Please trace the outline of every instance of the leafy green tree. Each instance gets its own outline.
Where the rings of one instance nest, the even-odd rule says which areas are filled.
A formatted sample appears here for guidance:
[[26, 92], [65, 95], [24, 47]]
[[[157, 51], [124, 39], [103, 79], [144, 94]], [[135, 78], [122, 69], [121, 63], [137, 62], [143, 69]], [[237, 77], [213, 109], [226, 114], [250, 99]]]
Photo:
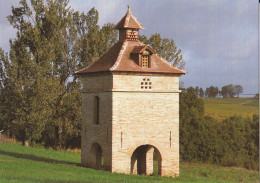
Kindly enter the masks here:
[[195, 92], [198, 97], [199, 95], [199, 87], [197, 85], [195, 88]]
[[199, 95], [200, 97], [204, 97], [204, 93], [203, 88], [200, 88], [199, 91]]
[[196, 91], [194, 87], [191, 86], [186, 89], [186, 90], [188, 93], [196, 95]]
[[230, 84], [228, 85], [223, 86], [221, 90], [221, 94], [224, 98], [229, 97], [234, 97], [235, 95], [234, 85]]
[[20, 7], [12, 7], [12, 13], [8, 18], [9, 22], [17, 31], [17, 35], [15, 39], [10, 41], [10, 53], [0, 50], [0, 74], [1, 98], [0, 111], [3, 115], [0, 119], [4, 129], [23, 141], [25, 145], [33, 141], [42, 142], [47, 146], [66, 147], [71, 139], [76, 139], [80, 136], [81, 113], [81, 96], [80, 91], [81, 85], [74, 73], [81, 68], [90, 64], [108, 49], [113, 44], [117, 41], [117, 33], [113, 28], [113, 24], [106, 24], [101, 28], [97, 25], [98, 19], [98, 12], [93, 8], [86, 14], [75, 11], [68, 6], [68, 0], [38, 0], [40, 1], [31, 0], [29, 6], [26, 0], [20, 0]]
[[213, 97], [214, 98], [218, 96], [220, 91], [219, 91], [218, 87], [215, 87], [211, 85], [210, 87], [206, 88], [205, 95], [208, 97]]
[[243, 87], [240, 85], [235, 85], [234, 88], [234, 92], [238, 97], [239, 99], [239, 96], [242, 92], [243, 94]]
[[193, 128], [195, 123], [197, 125], [204, 113], [204, 107], [203, 100], [198, 98], [193, 92], [189, 93], [190, 92], [182, 92], [180, 95], [180, 151], [181, 159], [184, 160], [189, 161], [194, 159], [197, 153], [193, 153], [198, 150], [196, 144], [192, 143], [191, 142], [193, 137], [193, 133], [195, 133], [194, 128]]
[[160, 37], [162, 36], [158, 33], [154, 34], [152, 34], [149, 39], [144, 35], [140, 35], [139, 38], [142, 41], [146, 44], [150, 45], [153, 49], [155, 49], [158, 54], [163, 58], [168, 61], [173, 65], [179, 68], [184, 69], [185, 65], [185, 61], [183, 59], [180, 48], [178, 48], [173, 39], [163, 38]]
[[239, 166], [244, 167], [250, 169], [258, 169], [259, 155], [258, 149], [259, 145], [258, 143], [259, 141], [259, 117], [255, 115], [252, 119], [247, 118], [243, 118], [239, 116], [234, 116], [227, 119], [223, 121], [220, 125], [222, 130], [220, 135], [222, 140], [221, 145], [220, 164], [224, 166]]
[[195, 88], [191, 86], [192, 87], [188, 87], [186, 91], [189, 93], [195, 94], [195, 95], [199, 96], [199, 88], [197, 85]]
[[248, 118], [245, 121], [245, 133], [246, 143], [245, 147], [247, 150], [248, 158], [244, 160], [243, 165], [245, 168], [258, 170], [259, 168], [259, 116], [254, 114], [252, 119]]

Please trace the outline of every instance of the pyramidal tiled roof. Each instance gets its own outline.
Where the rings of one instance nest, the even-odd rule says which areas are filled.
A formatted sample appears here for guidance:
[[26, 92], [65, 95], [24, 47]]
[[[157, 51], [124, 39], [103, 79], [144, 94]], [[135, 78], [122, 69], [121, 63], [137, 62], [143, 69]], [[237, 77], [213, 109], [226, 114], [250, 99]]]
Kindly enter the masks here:
[[129, 6], [128, 9], [128, 10], [126, 14], [118, 23], [115, 28], [118, 29], [131, 28], [140, 29], [144, 29], [143, 25], [139, 22], [135, 16], [131, 13], [130, 8]]
[[91, 65], [76, 72], [76, 74], [81, 74], [101, 72], [107, 71], [114, 72], [112, 71], [131, 72], [139, 72], [144, 73], [142, 72], [151, 73], [159, 73], [180, 74], [185, 74], [186, 72], [185, 70], [179, 69], [168, 62], [162, 58], [157, 54], [156, 53], [151, 55], [151, 67], [149, 68], [142, 67], [135, 62], [130, 55], [134, 53], [137, 49], [148, 46], [138, 40], [132, 41], [125, 40], [124, 42], [118, 42], [107, 51], [107, 52]]
[[[82, 74], [102, 72], [110, 72], [117, 71], [124, 72], [157, 73], [184, 74], [187, 72], [172, 65], [157, 54], [155, 50], [148, 45], [146, 45], [142, 42], [138, 40], [127, 40], [127, 39], [123, 41], [119, 41], [107, 51], [107, 52], [91, 65], [76, 72], [76, 74]], [[131, 28], [142, 29], [143, 27], [139, 21], [134, 17], [130, 11], [130, 8], [128, 8], [128, 12], [121, 20], [117, 25], [116, 28], [120, 29], [123, 28]], [[141, 53], [141, 52], [146, 49], [152, 53], [150, 57], [151, 61], [151, 64], [149, 68], [141, 67], [137, 61], [133, 59], [132, 54], [137, 54]]]

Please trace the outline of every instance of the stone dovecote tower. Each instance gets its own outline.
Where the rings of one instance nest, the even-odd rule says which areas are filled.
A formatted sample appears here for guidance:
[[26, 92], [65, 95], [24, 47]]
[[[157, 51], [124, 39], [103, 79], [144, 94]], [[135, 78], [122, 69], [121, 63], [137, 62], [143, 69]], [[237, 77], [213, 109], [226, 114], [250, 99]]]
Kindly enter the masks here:
[[139, 174], [153, 174], [155, 170], [152, 169], [158, 169], [158, 174], [165, 176], [179, 176], [179, 77], [186, 71], [174, 67], [158, 55], [154, 49], [138, 40], [138, 31], [144, 27], [133, 15], [128, 7], [128, 12], [119, 22], [115, 28], [119, 30], [119, 41], [95, 62], [91, 65], [77, 72], [83, 84], [82, 95], [82, 111], [83, 115], [81, 145], [82, 150], [81, 155], [81, 160], [83, 165], [97, 169], [104, 169], [113, 172]]

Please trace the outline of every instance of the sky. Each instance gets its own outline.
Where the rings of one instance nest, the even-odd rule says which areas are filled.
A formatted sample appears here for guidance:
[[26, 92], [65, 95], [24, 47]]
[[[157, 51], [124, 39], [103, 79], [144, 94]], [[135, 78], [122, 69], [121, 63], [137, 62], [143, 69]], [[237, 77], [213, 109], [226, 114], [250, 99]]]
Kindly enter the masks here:
[[[125, 14], [127, 10], [127, 5], [131, 5], [131, 11], [136, 18], [141, 22], [145, 29], [138, 32], [149, 37], [151, 34], [160, 33], [162, 37], [173, 39], [178, 47], [181, 48], [183, 57], [186, 63], [185, 69], [188, 73], [180, 77], [185, 87], [194, 86], [198, 86], [204, 89], [212, 85], [218, 86], [220, 90], [222, 86], [230, 84], [238, 85], [242, 85], [244, 89], [244, 94], [253, 94], [258, 93], [258, 87], [259, 83], [258, 76], [259, 67], [258, 62], [258, 1], [256, 0], [152, 0], [70, 0], [70, 6], [75, 10], [87, 13], [93, 6], [99, 11], [99, 25], [101, 26], [107, 23], [117, 23]], [[9, 47], [9, 39], [15, 37], [16, 32], [10, 25], [6, 18], [11, 12], [11, 5], [17, 6], [20, 0], [0, 0], [0, 47], [7, 51]]]

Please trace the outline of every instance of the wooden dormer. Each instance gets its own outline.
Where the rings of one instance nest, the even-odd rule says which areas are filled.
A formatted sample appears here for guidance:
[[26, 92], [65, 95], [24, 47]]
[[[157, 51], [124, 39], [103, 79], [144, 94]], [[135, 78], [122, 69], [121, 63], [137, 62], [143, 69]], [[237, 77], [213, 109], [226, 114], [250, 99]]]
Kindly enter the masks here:
[[131, 53], [133, 59], [136, 63], [137, 64], [141, 67], [146, 68], [151, 68], [152, 64], [152, 54], [154, 54], [156, 53], [154, 49], [152, 49], [149, 45], [146, 45], [142, 46], [138, 46], [134, 47], [134, 48]]

